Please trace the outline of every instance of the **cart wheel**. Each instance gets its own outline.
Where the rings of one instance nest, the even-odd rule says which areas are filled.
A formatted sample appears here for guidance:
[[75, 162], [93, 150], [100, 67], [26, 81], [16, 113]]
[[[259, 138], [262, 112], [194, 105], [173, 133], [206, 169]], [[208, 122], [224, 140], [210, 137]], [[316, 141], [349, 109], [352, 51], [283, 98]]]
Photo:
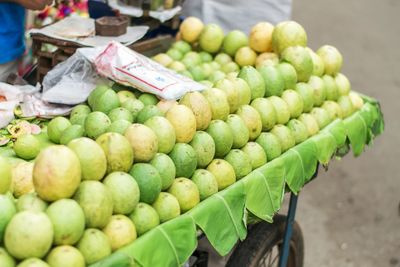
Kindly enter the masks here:
[[[225, 267], [263, 267], [278, 266], [280, 253], [284, 235], [286, 220], [286, 216], [276, 215], [273, 224], [263, 222], [250, 226], [247, 238], [242, 242], [238, 244]], [[304, 249], [304, 245], [303, 236], [299, 225], [295, 222], [293, 226], [293, 231], [290, 246], [290, 250], [287, 267], [303, 267]]]

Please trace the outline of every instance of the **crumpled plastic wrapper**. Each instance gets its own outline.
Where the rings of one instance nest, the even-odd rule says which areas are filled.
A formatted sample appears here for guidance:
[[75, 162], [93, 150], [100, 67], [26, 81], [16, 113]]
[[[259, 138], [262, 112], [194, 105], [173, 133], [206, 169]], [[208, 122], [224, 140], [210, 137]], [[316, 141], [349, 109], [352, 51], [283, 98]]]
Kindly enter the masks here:
[[54, 117], [60, 115], [66, 115], [73, 109], [69, 106], [49, 104], [41, 99], [41, 95], [39, 92], [40, 89], [38, 84], [35, 88], [35, 86], [28, 85], [20, 86], [16, 85], [16, 86], [0, 82], [0, 95], [4, 97], [6, 101], [0, 102], [0, 128], [6, 127], [14, 118], [14, 109], [20, 104], [22, 112], [22, 117], [38, 117], [49, 118]]

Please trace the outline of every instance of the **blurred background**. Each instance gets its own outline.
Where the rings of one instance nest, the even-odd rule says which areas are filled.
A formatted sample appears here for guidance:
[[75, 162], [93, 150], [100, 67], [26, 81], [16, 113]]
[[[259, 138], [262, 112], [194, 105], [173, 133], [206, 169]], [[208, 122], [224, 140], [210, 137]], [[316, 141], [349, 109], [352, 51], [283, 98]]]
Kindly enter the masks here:
[[400, 41], [400, 0], [365, 1], [351, 0], [331, 1], [293, 0], [292, 18], [304, 26], [308, 34], [310, 48], [316, 49], [324, 44], [332, 44], [340, 50], [344, 58], [343, 73], [350, 79], [353, 89], [374, 97], [380, 101], [385, 118], [386, 126], [384, 134], [376, 139], [372, 147], [367, 149], [357, 160], [350, 154], [340, 161], [332, 161], [327, 173], [321, 172], [317, 179], [306, 186], [300, 194], [296, 218], [302, 228], [305, 241], [305, 267], [356, 266], [400, 266], [400, 169], [398, 161], [400, 157], [400, 121], [398, 117], [400, 110], [398, 102], [400, 98], [400, 53], [397, 46]]

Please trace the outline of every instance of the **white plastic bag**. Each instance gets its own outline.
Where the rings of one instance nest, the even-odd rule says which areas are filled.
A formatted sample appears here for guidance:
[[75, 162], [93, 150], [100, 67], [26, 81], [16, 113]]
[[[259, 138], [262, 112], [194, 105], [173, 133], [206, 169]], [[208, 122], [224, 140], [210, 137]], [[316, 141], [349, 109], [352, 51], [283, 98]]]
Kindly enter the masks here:
[[90, 93], [96, 86], [97, 81], [99, 77], [91, 63], [79, 50], [65, 61], [55, 66], [52, 70], [48, 72], [43, 81], [43, 92], [42, 99], [47, 102], [60, 104], [75, 105], [86, 101]]
[[186, 92], [193, 91], [200, 91], [205, 89], [205, 86], [173, 71], [166, 68], [160, 64], [116, 42], [111, 42], [97, 57], [94, 62], [96, 68], [98, 73], [107, 77], [119, 83], [137, 88], [142, 91], [151, 93], [156, 95], [163, 99], [170, 100], [175, 100], [181, 98]]

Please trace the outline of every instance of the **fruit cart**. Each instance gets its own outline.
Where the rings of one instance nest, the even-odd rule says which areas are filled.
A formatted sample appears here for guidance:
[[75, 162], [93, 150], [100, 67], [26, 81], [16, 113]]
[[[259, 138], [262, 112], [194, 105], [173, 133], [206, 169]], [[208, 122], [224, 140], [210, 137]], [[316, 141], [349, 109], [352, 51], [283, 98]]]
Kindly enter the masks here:
[[[130, 266], [207, 266], [207, 253], [197, 250], [199, 238], [206, 237], [217, 252], [224, 256], [232, 252], [226, 266], [285, 266], [303, 266], [303, 243], [300, 228], [294, 221], [298, 195], [304, 186], [313, 179], [335, 158], [344, 156], [350, 152], [357, 157], [384, 129], [384, 122], [378, 100], [351, 91], [346, 79], [338, 69], [321, 71], [312, 64], [308, 74], [298, 68], [292, 54], [305, 54], [306, 48], [296, 46], [282, 53], [283, 63], [268, 54], [266, 66], [262, 61], [258, 71], [244, 62], [239, 74], [227, 74], [217, 80], [205, 79], [220, 71], [215, 69], [206, 75], [205, 70], [191, 65], [194, 59], [187, 60], [187, 70], [179, 51], [198, 57], [189, 44], [181, 41], [175, 42], [166, 53], [160, 53], [170, 47], [172, 37], [162, 37], [133, 45], [133, 49], [150, 56], [161, 64], [207, 85], [210, 83], [220, 89], [206, 88], [203, 93], [187, 92], [178, 103], [160, 101], [152, 94], [140, 92], [136, 89], [118, 83], [97, 86], [90, 94], [86, 104], [76, 105], [68, 117], [56, 117], [46, 124], [40, 138], [45, 140], [45, 145], [33, 154], [30, 139], [13, 135], [13, 148], [0, 148], [0, 155], [10, 159], [10, 164], [0, 156], [0, 174], [5, 178], [14, 179], [16, 165], [23, 164], [25, 171], [30, 168], [32, 175], [22, 182], [33, 181], [31, 186], [12, 180], [19, 213], [6, 195], [0, 195], [0, 205], [8, 205], [7, 216], [0, 230], [5, 231], [5, 241], [0, 240], [0, 261], [6, 259], [11, 267], [15, 261], [9, 254], [21, 261], [39, 257], [55, 264], [69, 252], [81, 260], [80, 264], [93, 267]], [[51, 69], [59, 58], [59, 53], [71, 53], [75, 48], [66, 43], [56, 43], [40, 36], [34, 36], [38, 47], [43, 43], [51, 43], [59, 46], [61, 52], [52, 54], [40, 54], [41, 49], [36, 49], [41, 62], [48, 62], [47, 68]], [[335, 83], [335, 95], [331, 90], [322, 98], [314, 93], [320, 91], [306, 84], [311, 76], [326, 77], [313, 79], [330, 84]], [[22, 232], [43, 246], [33, 253], [16, 241]], [[267, 80], [289, 68], [295, 70], [295, 81], [288, 79], [279, 83]], [[238, 64], [226, 60], [230, 55], [219, 56], [219, 67], [228, 73], [239, 69]], [[82, 228], [80, 233], [74, 230], [64, 241], [63, 236], [72, 217]], [[291, 194], [287, 216], [277, 215], [286, 193]], [[226, 86], [232, 83], [241, 86], [244, 97], [228, 98], [232, 88]], [[125, 235], [117, 232], [118, 224], [127, 220], [134, 230]], [[47, 231], [39, 238], [29, 231], [54, 226], [54, 237]], [[35, 207], [18, 203], [25, 195], [36, 200]], [[31, 216], [44, 222], [43, 226], [35, 224], [23, 227]], [[66, 217], [57, 217], [69, 204], [75, 210]], [[303, 103], [300, 112], [296, 105], [289, 106], [295, 95]], [[209, 63], [214, 59], [204, 46], [203, 61]], [[305, 106], [309, 101], [302, 94], [311, 87], [311, 105]], [[212, 191], [201, 185], [205, 180], [214, 182]], [[10, 187], [0, 183], [0, 189], [6, 192]], [[212, 143], [214, 149], [206, 150], [207, 144]], [[38, 71], [39, 80], [46, 69]], [[33, 213], [32, 208], [47, 212]], [[271, 124], [271, 110], [276, 114]], [[18, 131], [26, 129], [18, 123]], [[17, 129], [14, 124], [6, 130]], [[167, 209], [163, 197], [169, 201]], [[61, 244], [66, 250], [58, 249]], [[288, 108], [279, 109], [282, 104]]]

